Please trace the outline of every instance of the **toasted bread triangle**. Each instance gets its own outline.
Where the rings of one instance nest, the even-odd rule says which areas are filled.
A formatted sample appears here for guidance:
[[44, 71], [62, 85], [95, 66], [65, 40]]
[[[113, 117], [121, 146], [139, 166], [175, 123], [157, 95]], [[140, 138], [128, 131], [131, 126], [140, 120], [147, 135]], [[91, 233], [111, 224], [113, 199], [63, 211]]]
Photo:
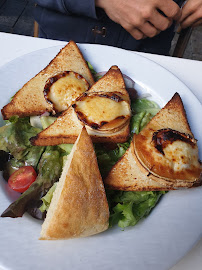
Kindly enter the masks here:
[[90, 138], [84, 126], [63, 169], [61, 177], [52, 198], [51, 204], [48, 210], [46, 218], [42, 226], [41, 237], [40, 239], [46, 240], [57, 239], [64, 239], [88, 236], [102, 232], [108, 228], [109, 216], [109, 210], [103, 183], [99, 170], [96, 157], [91, 139]]
[[[194, 152], [195, 150], [194, 160], [189, 158], [191, 163], [193, 162], [193, 168], [191, 172], [192, 177], [188, 179], [186, 178], [187, 174], [181, 173], [182, 177], [175, 178], [172, 174], [171, 177], [162, 177], [161, 173], [164, 171], [171, 173], [166, 166], [165, 161], [162, 161], [162, 165], [158, 163], [159, 170], [157, 174], [152, 171], [155, 166], [155, 157], [152, 153], [151, 134], [157, 130], [166, 128], [173, 129], [186, 134], [193, 136], [188, 123], [183, 105], [180, 96], [176, 93], [170, 101], [166, 105], [147, 125], [139, 134], [134, 136], [129, 149], [127, 150], [125, 154], [114, 166], [104, 181], [106, 186], [111, 189], [132, 191], [149, 190], [169, 190], [181, 188], [188, 188], [201, 185], [202, 183], [202, 169], [199, 161], [198, 160], [198, 149], [196, 144]], [[146, 145], [149, 145], [148, 149], [144, 149]], [[158, 158], [160, 155], [158, 152]], [[141, 160], [142, 156], [144, 160]]]
[[[55, 122], [35, 136], [30, 139], [32, 145], [44, 146], [51, 145], [74, 143], [79, 135], [81, 130], [84, 125], [81, 121], [79, 121], [75, 112], [71, 105], [64, 113], [55, 120]], [[128, 136], [130, 131], [128, 123], [124, 128], [114, 133], [97, 133], [97, 132], [87, 128], [88, 133], [91, 137], [91, 138], [94, 143], [98, 143], [113, 142], [111, 143], [125, 142], [128, 138]]]
[[[74, 143], [81, 130], [83, 123], [78, 119], [76, 114], [73, 108], [69, 107], [62, 115], [57, 118], [55, 122], [36, 136], [31, 139], [32, 145], [55, 145], [65, 143]], [[129, 101], [129, 96], [125, 88], [124, 80], [120, 70], [119, 70], [117, 66], [112, 66], [110, 70], [99, 80], [94, 84], [88, 92], [108, 92], [117, 90]], [[99, 133], [87, 127], [88, 134], [89, 134], [94, 142], [114, 142], [116, 143], [121, 142], [125, 142], [128, 138], [130, 130], [129, 129], [129, 120], [127, 125], [119, 131], [112, 133]]]
[[84, 77], [89, 83], [91, 86], [94, 82], [94, 79], [82, 54], [74, 41], [70, 41], [56, 56], [47, 66], [34, 77], [29, 81], [16, 93], [11, 102], [4, 106], [2, 110], [2, 114], [4, 119], [8, 119], [14, 115], [18, 115], [19, 117], [23, 117], [33, 115], [40, 115], [47, 111], [51, 111], [52, 109], [51, 105], [45, 101], [43, 92], [46, 80], [57, 73], [64, 71], [73, 71], [78, 73]]
[[193, 137], [187, 118], [186, 114], [180, 95], [177, 93], [175, 93], [168, 103], [156, 114], [148, 124], [147, 127], [148, 128], [151, 126], [156, 126], [156, 129], [161, 129], [166, 127], [174, 130], [178, 130], [180, 132], [189, 134]]
[[[202, 169], [199, 161], [199, 157], [197, 143], [193, 136], [188, 123], [185, 110], [180, 96], [176, 93], [170, 101], [166, 105], [147, 125], [139, 134], [134, 136], [134, 145], [135, 153], [142, 166], [155, 176], [162, 178], [168, 181], [179, 182], [184, 182], [184, 186], [189, 182], [193, 184], [199, 180]], [[155, 146], [153, 139], [154, 135], [164, 131], [172, 135], [163, 135], [161, 145], [163, 149], [160, 153], [159, 147]], [[182, 139], [184, 135], [185, 141]], [[164, 142], [166, 143], [162, 146]]]
[[[130, 146], [127, 150], [126, 152], [121, 158], [113, 167], [106, 178], [105, 177], [104, 181], [106, 188], [117, 190], [130, 191], [145, 191], [160, 190], [164, 190], [166, 189], [165, 185], [159, 183], [153, 180], [149, 177], [149, 175], [144, 174], [140, 169], [137, 164], [137, 160], [134, 153], [134, 146], [133, 141]], [[169, 187], [168, 189], [173, 189]]]
[[109, 189], [115, 190], [130, 191], [165, 191], [178, 189], [183, 188], [189, 188], [194, 186], [198, 186], [202, 184], [202, 180], [192, 182], [188, 182], [177, 180], [175, 182], [160, 178], [153, 175], [144, 168], [139, 162], [135, 154], [134, 149], [134, 141], [132, 141], [130, 147], [122, 157], [113, 167], [106, 178], [104, 179], [105, 187]]
[[105, 75], [101, 78], [92, 86], [88, 92], [119, 92], [126, 97], [127, 100], [129, 100], [129, 96], [128, 93], [125, 88], [125, 84], [124, 79], [120, 70], [117, 66], [112, 66]]

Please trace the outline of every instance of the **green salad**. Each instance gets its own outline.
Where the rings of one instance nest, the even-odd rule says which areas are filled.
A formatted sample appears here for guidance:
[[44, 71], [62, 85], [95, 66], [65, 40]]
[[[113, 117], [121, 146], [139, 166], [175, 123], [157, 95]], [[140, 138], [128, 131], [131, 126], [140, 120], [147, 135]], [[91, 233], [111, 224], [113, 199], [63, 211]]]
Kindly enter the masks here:
[[[64, 162], [71, 151], [73, 145], [71, 144], [44, 147], [31, 145], [29, 139], [51, 124], [56, 118], [49, 116], [39, 117], [41, 123], [41, 128], [30, 125], [30, 117], [20, 118], [16, 116], [5, 121], [5, 125], [0, 128], [0, 166], [3, 171], [4, 178], [8, 179], [12, 173], [16, 171], [23, 166], [32, 166], [37, 173], [36, 179], [27, 190], [2, 213], [2, 217], [21, 217], [26, 211], [36, 218], [43, 219], [52, 199], [52, 195], [60, 176]], [[138, 192], [124, 191], [106, 190], [107, 197], [110, 211], [110, 226], [118, 225], [122, 228], [135, 225], [141, 219], [147, 216], [157, 203], [164, 192], [160, 191], [144, 191]], [[115, 149], [111, 150], [107, 149], [101, 144], [94, 145], [101, 174], [104, 179], [112, 167], [126, 151], [130, 144], [131, 139], [134, 133], [138, 134], [151, 119], [159, 110], [158, 105], [154, 102], [143, 98], [134, 100], [131, 104], [132, 114], [130, 126], [131, 128], [131, 137], [126, 143], [119, 143]]]
[[[34, 136], [54, 122], [56, 118], [51, 116], [41, 116], [21, 118], [15, 116], [5, 121], [5, 125], [0, 128], [0, 170], [2, 170], [4, 178], [9, 181], [10, 176], [22, 169], [30, 167], [36, 171], [36, 176], [32, 184], [30, 184], [29, 188], [22, 192], [18, 199], [12, 203], [1, 215], [3, 217], [20, 217], [26, 212], [39, 219], [44, 219], [46, 212], [50, 205], [53, 194], [62, 171], [63, 166], [69, 155], [73, 146], [72, 144], [65, 144], [54, 146], [32, 146], [29, 139]], [[136, 225], [138, 221], [147, 216], [155, 206], [161, 197], [166, 192], [162, 191], [140, 191], [136, 192], [128, 191], [106, 190], [110, 213], [110, 219], [109, 221], [110, 227], [116, 225], [122, 228]], [[103, 179], [106, 177], [112, 167], [123, 155], [129, 147], [134, 133], [138, 134], [144, 127], [160, 109], [156, 103], [145, 98], [136, 98], [131, 104], [132, 115], [130, 125], [130, 137], [128, 141], [124, 143], [118, 143], [114, 149], [110, 150], [103, 144], [94, 144], [94, 147], [98, 162], [98, 165]], [[95, 72], [92, 66], [88, 63], [90, 69], [96, 80], [100, 79], [100, 75]]]

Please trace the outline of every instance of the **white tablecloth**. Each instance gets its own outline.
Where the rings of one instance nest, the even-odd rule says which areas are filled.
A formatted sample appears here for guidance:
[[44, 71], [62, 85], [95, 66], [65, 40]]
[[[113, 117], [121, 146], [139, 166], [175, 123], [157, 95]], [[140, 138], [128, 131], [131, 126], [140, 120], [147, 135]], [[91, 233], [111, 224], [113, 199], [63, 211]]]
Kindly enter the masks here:
[[[149, 59], [159, 64], [177, 76], [182, 82], [186, 84], [189, 88], [200, 101], [202, 104], [202, 61], [197, 61], [182, 59], [149, 54], [141, 53], [140, 54]], [[22, 36], [4, 33], [0, 33], [0, 67], [6, 63], [18, 57], [36, 50], [50, 47], [58, 45], [65, 44], [63, 42]], [[194, 248], [179, 262], [173, 267], [169, 270], [202, 270], [202, 238]]]

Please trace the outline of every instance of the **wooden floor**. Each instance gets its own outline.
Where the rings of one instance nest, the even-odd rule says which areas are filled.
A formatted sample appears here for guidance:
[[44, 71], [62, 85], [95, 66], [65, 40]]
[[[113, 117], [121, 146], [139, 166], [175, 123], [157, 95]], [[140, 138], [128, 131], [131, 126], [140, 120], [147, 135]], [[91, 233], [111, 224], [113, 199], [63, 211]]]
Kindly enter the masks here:
[[[33, 15], [34, 5], [34, 0], [0, 0], [0, 32], [4, 32], [18, 34], [22, 35], [33, 36], [34, 32], [34, 22]], [[191, 37], [186, 50], [184, 54], [183, 58], [191, 59], [200, 60], [202, 61], [202, 26], [196, 28], [192, 33]], [[175, 46], [176, 37], [175, 37], [172, 48]]]

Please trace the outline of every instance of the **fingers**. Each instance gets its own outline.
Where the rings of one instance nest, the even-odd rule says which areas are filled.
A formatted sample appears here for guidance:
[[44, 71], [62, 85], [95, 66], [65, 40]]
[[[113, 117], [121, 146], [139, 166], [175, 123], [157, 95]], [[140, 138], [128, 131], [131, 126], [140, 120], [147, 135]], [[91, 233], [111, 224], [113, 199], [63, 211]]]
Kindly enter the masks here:
[[201, 22], [202, 18], [202, 1], [200, 0], [193, 0], [187, 2], [182, 9], [182, 15], [180, 19], [179, 20], [180, 25], [182, 28], [186, 28], [190, 26], [194, 27], [202, 24]]
[[182, 21], [180, 25], [182, 29], [183, 28], [186, 28], [192, 25], [197, 21], [196, 14], [194, 13], [190, 15], [183, 20], [185, 21]]
[[180, 8], [179, 7], [174, 1], [167, 0], [165, 1], [158, 1], [157, 6], [166, 16], [167, 17], [173, 20], [178, 20], [181, 16], [182, 13]]
[[149, 37], [151, 38], [159, 34], [160, 32], [161, 31], [157, 29], [152, 25], [148, 22], [147, 22], [142, 25], [138, 27], [140, 28], [133, 28], [129, 30], [130, 29], [126, 30], [137, 40], [143, 39]]
[[[139, 30], [138, 37], [145, 35], [146, 36], [151, 38], [157, 35], [162, 31], [164, 31], [172, 25], [173, 21], [173, 20], [177, 20], [181, 15], [181, 11], [178, 5], [174, 2], [170, 0], [163, 0], [165, 1], [159, 0], [161, 1], [157, 1], [156, 9], [153, 5], [153, 8], [148, 9], [144, 9], [144, 13], [142, 15], [143, 21], [139, 24], [134, 27]], [[167, 16], [165, 16], [158, 11], [160, 10]], [[135, 32], [135, 37], [136, 35], [136, 30]]]
[[194, 2], [190, 1], [189, 2], [185, 2], [187, 3], [183, 6], [182, 10], [182, 14], [179, 20], [179, 22], [180, 22], [184, 21], [187, 17], [194, 13], [196, 8], [195, 5], [191, 4]]
[[[127, 31], [137, 40], [147, 37], [153, 37], [170, 27], [173, 21], [181, 16], [181, 11], [178, 5], [172, 0], [117, 0], [111, 0], [109, 1], [105, 0], [101, 1], [103, 8], [110, 19], [119, 24]], [[94, 1], [98, 6], [99, 0]]]
[[147, 37], [149, 37], [151, 38], [155, 36], [160, 33], [160, 30], [156, 29], [153, 25], [148, 22], [144, 22], [146, 23], [140, 23], [135, 26], [128, 25], [128, 28], [127, 26], [123, 27], [137, 40], [143, 39]]
[[145, 35], [142, 33], [144, 32], [142, 32], [136, 28], [134, 28], [129, 31], [129, 32], [136, 40], [140, 40], [145, 38]]
[[201, 25], [202, 18], [201, 20], [200, 15], [200, 13], [199, 15], [197, 11], [196, 13], [194, 13], [184, 19], [184, 21], [182, 21], [180, 25], [182, 29], [183, 28], [186, 28], [190, 26], [196, 27], [195, 26]]
[[141, 28], [139, 28], [144, 35], [151, 38], [159, 34], [160, 32], [160, 30], [159, 30], [152, 25], [151, 23], [147, 22], [144, 23], [144, 24], [139, 27]]
[[199, 20], [192, 25], [192, 27], [196, 27], [197, 26], [202, 25], [202, 19]]
[[150, 19], [150, 23], [157, 29], [161, 31], [164, 31], [172, 25], [173, 21], [172, 19], [168, 18], [167, 18], [161, 14], [156, 10], [154, 10], [153, 15]]

